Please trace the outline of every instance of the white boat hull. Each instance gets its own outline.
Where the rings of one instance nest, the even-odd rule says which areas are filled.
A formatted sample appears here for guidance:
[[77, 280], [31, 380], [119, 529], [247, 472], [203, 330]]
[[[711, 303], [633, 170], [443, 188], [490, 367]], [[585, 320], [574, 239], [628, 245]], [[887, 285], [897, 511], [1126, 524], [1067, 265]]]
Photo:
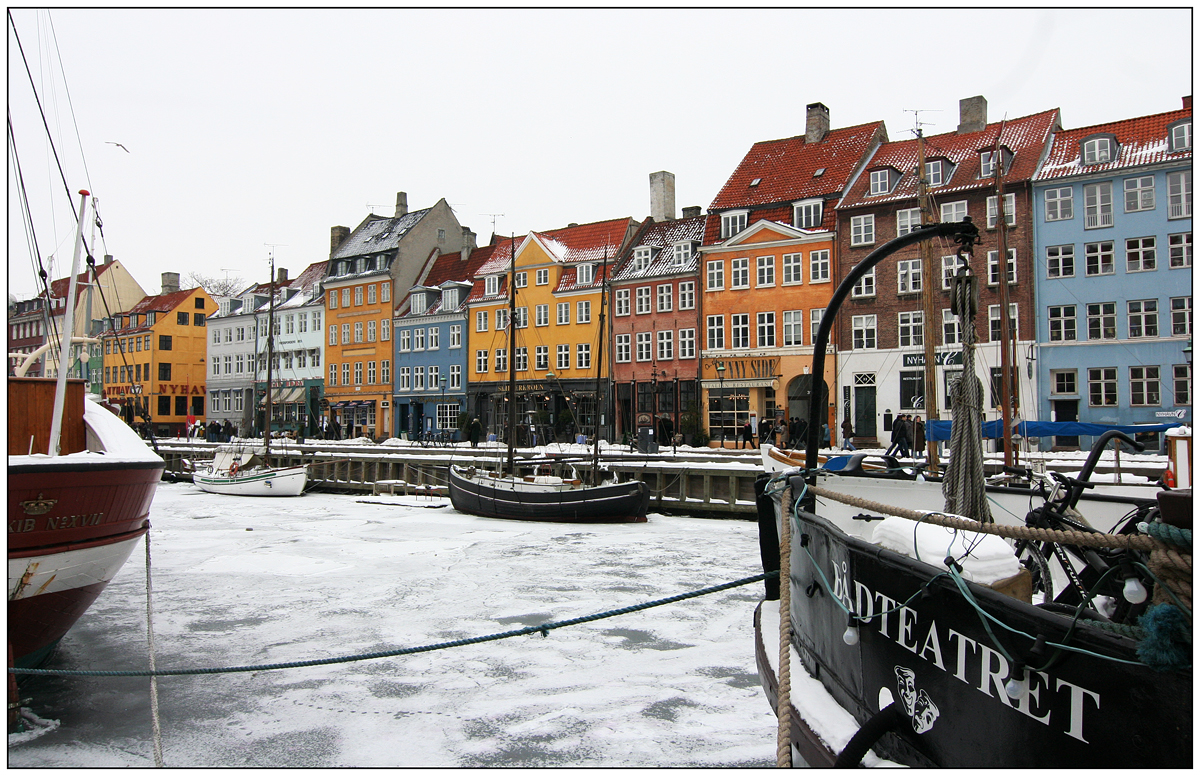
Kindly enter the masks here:
[[230, 474], [224, 471], [212, 472], [211, 470], [194, 473], [193, 482], [204, 491], [219, 494], [245, 496], [298, 496], [303, 493], [307, 480], [307, 466], [285, 468], [253, 469]]

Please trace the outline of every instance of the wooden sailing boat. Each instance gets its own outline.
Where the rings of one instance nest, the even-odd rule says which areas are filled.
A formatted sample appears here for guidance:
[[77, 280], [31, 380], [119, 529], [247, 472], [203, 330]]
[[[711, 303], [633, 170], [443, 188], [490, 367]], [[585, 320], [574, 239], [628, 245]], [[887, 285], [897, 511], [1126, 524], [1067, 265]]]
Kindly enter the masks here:
[[239, 445], [223, 447], [218, 450], [208, 467], [194, 472], [193, 482], [204, 491], [229, 495], [254, 496], [298, 496], [303, 494], [307, 479], [307, 465], [283, 467], [275, 467], [270, 464], [271, 429], [275, 290], [275, 270], [272, 250], [270, 261], [270, 297], [268, 307], [267, 348], [267, 372], [262, 452]]
[[[595, 434], [590, 482], [586, 484], [579, 479], [537, 473], [519, 474], [514, 452], [517, 418], [515, 355], [516, 315], [516, 243], [510, 242], [508, 341], [508, 444], [504, 470], [498, 473], [470, 467], [450, 466], [449, 493], [453, 506], [460, 511], [487, 517], [554, 522], [645, 522], [649, 501], [649, 488], [640, 480], [600, 483], [598, 461], [599, 427]], [[604, 308], [608, 280], [606, 255], [603, 273], [600, 321], [600, 348], [606, 335]], [[597, 360], [598, 398], [603, 364], [602, 351]]]

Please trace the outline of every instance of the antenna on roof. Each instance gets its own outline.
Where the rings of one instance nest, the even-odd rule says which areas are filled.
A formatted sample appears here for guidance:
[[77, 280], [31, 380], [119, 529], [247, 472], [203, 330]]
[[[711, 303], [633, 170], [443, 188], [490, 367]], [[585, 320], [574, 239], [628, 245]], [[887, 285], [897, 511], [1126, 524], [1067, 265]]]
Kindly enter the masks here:
[[490, 216], [492, 219], [493, 228], [492, 231], [495, 235], [496, 227], [496, 217], [504, 217], [505, 214], [486, 213], [488, 214], [481, 214], [479, 215]]
[[921, 133], [921, 128], [928, 123], [921, 122], [918, 114], [922, 112], [943, 112], [939, 109], [903, 109], [903, 112], [914, 114], [914, 129], [910, 131], [919, 136]]

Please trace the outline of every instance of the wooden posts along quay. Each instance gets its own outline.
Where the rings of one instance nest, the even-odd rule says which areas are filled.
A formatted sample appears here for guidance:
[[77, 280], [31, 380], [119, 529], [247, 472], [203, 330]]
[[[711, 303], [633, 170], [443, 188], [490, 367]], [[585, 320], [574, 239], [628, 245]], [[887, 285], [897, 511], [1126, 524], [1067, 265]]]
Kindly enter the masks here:
[[[465, 442], [450, 446], [419, 446], [406, 441], [399, 445], [304, 442], [273, 440], [271, 448], [271, 464], [277, 466], [309, 465], [309, 489], [352, 494], [445, 494], [450, 463], [496, 469], [504, 465], [504, 448], [471, 448]], [[757, 518], [753, 482], [763, 470], [760, 450], [686, 448], [673, 452], [665, 448], [658, 454], [639, 454], [622, 447], [601, 452], [600, 467], [615, 473], [620, 480], [642, 479], [651, 491], [651, 512], [753, 520]], [[219, 444], [168, 438], [158, 440], [158, 450], [167, 462], [164, 478], [190, 480], [189, 463], [210, 460]], [[576, 450], [557, 452], [551, 446], [550, 451], [517, 450], [517, 462], [536, 460], [551, 473], [562, 474], [572, 465], [581, 476], [591, 468], [591, 456]], [[1165, 465], [1140, 466], [1126, 460], [1119, 465], [1122, 474], [1158, 478]], [[1114, 471], [1111, 460], [1103, 460], [1096, 473]], [[1000, 463], [987, 462], [990, 474], [1000, 471]]]

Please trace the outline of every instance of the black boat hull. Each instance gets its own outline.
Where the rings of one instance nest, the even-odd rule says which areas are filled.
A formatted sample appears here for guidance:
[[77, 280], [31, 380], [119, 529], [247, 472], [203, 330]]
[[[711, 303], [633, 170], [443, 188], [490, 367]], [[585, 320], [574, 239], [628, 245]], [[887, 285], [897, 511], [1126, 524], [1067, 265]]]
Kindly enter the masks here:
[[503, 482], [472, 476], [455, 466], [450, 466], [449, 493], [454, 508], [461, 512], [493, 518], [548, 522], [645, 522], [649, 501], [649, 489], [643, 481], [633, 481], [583, 488], [548, 491], [522, 490], [503, 486]]

